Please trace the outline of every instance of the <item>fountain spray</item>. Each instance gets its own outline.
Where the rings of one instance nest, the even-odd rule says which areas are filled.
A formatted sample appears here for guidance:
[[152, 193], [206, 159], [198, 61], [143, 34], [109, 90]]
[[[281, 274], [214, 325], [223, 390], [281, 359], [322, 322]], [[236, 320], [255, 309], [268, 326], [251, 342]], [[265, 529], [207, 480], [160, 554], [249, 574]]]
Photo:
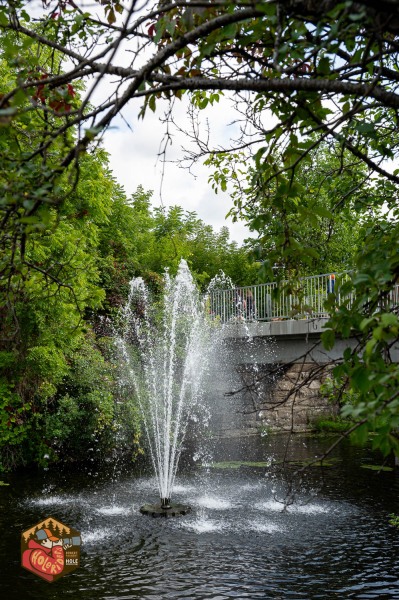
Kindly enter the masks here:
[[182, 447], [190, 417], [203, 396], [202, 380], [208, 364], [211, 346], [211, 329], [204, 305], [186, 262], [182, 258], [176, 277], [165, 274], [165, 287], [162, 299], [156, 301], [152, 300], [148, 288], [140, 277], [131, 282], [129, 298], [122, 312], [122, 329], [116, 340], [128, 372], [128, 377], [140, 407], [150, 455], [158, 485], [160, 502], [155, 504], [145, 504], [139, 511], [154, 516], [174, 516], [186, 514], [191, 511], [190, 506], [175, 504], [171, 501], [172, 491]]

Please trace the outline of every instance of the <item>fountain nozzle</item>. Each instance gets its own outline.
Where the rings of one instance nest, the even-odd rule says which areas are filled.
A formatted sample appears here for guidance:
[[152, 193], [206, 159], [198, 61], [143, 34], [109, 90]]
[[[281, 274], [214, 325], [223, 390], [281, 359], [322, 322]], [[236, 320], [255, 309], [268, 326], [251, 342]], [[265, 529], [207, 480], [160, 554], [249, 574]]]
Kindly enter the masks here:
[[161, 498], [161, 508], [164, 509], [169, 509], [171, 508], [170, 499], [171, 498]]

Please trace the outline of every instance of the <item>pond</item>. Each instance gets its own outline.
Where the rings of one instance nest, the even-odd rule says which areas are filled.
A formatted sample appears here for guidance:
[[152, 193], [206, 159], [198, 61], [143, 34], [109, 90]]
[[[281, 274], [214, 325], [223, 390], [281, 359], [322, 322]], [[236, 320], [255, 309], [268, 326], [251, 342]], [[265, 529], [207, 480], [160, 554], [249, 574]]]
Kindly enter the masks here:
[[[157, 519], [139, 514], [141, 504], [158, 500], [156, 484], [150, 473], [119, 467], [67, 471], [53, 470], [2, 477], [10, 484], [0, 488], [1, 562], [0, 596], [9, 600], [23, 598], [136, 599], [151, 600], [182, 599], [264, 599], [399, 598], [399, 530], [389, 524], [389, 513], [399, 513], [399, 469], [380, 472], [367, 468], [380, 460], [369, 451], [355, 448], [347, 444], [339, 446], [327, 468], [309, 467], [297, 489], [293, 503], [284, 509], [283, 501], [288, 484], [296, 479], [293, 472], [305, 461], [322, 451], [328, 440], [296, 435], [293, 439], [288, 457], [292, 462], [281, 472], [267, 467], [271, 460], [279, 462], [284, 452], [284, 436], [214, 445], [214, 466], [204, 467], [189, 465], [179, 473], [172, 500], [191, 504], [192, 512], [180, 518]], [[20, 567], [20, 532], [51, 515], [81, 532], [82, 540], [81, 565], [76, 571], [50, 584]]]

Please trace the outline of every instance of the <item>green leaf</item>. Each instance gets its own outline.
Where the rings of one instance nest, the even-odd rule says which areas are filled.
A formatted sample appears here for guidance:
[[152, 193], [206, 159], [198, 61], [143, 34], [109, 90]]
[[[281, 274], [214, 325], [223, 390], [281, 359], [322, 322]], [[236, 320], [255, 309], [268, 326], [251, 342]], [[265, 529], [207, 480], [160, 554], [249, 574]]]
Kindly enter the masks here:
[[327, 57], [323, 57], [319, 62], [318, 66], [317, 67], [318, 72], [322, 75], [327, 75], [330, 71], [330, 62], [328, 58]]
[[367, 423], [360, 425], [351, 435], [351, 438], [356, 444], [363, 445], [368, 441], [369, 435], [369, 427]]
[[3, 26], [8, 26], [9, 24], [9, 20], [7, 12], [3, 9], [4, 8], [0, 9], [0, 25]]
[[33, 215], [31, 216], [22, 217], [18, 220], [22, 223], [27, 224], [32, 224], [39, 223], [40, 221], [40, 217], [36, 215]]
[[357, 273], [353, 279], [353, 281], [354, 285], [358, 285], [360, 283], [370, 283], [371, 281], [371, 276], [367, 273]]
[[376, 321], [375, 317], [370, 317], [372, 318], [366, 318], [362, 320], [359, 327], [361, 331], [365, 331], [365, 330], [369, 329], [369, 326]]
[[378, 132], [374, 124], [365, 122], [364, 123], [360, 123], [356, 124], [356, 128], [358, 132], [368, 137], [373, 139], [377, 139], [378, 137]]
[[343, 355], [344, 360], [348, 362], [351, 360], [352, 356], [352, 350], [350, 347], [346, 347], [348, 348], [345, 348]]
[[366, 344], [365, 349], [365, 355], [369, 357], [372, 353], [377, 343], [378, 343], [376, 339], [375, 338], [371, 338]]
[[149, 96], [148, 105], [150, 109], [154, 112], [156, 111], [156, 98], [154, 94], [153, 94]]
[[321, 339], [324, 347], [326, 350], [330, 350], [334, 347], [335, 343], [335, 334], [333, 330], [329, 329], [330, 330], [323, 331], [321, 335]]
[[385, 327], [397, 326], [398, 324], [398, 317], [393, 313], [385, 313], [380, 316], [382, 326]]
[[97, 136], [102, 130], [102, 128], [98, 127], [92, 127], [85, 130], [85, 134], [90, 140], [94, 140]]
[[351, 381], [352, 385], [358, 390], [362, 392], [367, 392], [370, 388], [371, 383], [370, 380], [370, 371], [366, 367], [359, 365], [361, 366], [356, 367], [351, 376]]
[[320, 206], [312, 206], [312, 211], [316, 214], [322, 217], [329, 219], [333, 219], [333, 213], [325, 207], [318, 205]]

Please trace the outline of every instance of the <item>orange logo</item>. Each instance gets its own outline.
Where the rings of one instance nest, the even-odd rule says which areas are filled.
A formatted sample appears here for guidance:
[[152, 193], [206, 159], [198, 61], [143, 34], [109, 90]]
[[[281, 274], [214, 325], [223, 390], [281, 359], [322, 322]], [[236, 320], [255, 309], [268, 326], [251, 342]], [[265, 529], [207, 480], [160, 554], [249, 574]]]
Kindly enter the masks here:
[[48, 518], [32, 527], [22, 532], [21, 539], [21, 563], [23, 567], [40, 577], [50, 582], [54, 581], [78, 568], [80, 564], [80, 552], [81, 540], [80, 533], [74, 529], [58, 521], [52, 517]]

